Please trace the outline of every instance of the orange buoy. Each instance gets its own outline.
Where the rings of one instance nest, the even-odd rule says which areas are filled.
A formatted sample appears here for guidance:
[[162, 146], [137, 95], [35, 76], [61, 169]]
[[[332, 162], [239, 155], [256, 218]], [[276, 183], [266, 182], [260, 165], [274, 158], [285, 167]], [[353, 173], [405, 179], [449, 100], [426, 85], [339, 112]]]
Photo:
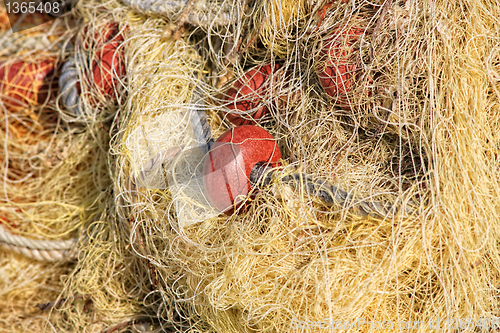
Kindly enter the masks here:
[[319, 54], [317, 61], [317, 70], [320, 82], [327, 94], [331, 96], [337, 103], [343, 106], [348, 106], [349, 94], [355, 86], [355, 80], [360, 68], [360, 63], [356, 59], [356, 49], [354, 45], [360, 38], [364, 31], [357, 28], [351, 28], [344, 31], [337, 30], [334, 35], [324, 46]]
[[225, 101], [228, 108], [234, 112], [227, 112], [226, 118], [234, 125], [246, 125], [255, 124], [257, 120], [263, 117], [269, 111], [268, 106], [265, 102], [270, 96], [270, 92], [272, 88], [272, 76], [281, 66], [277, 64], [273, 65], [268, 64], [255, 67], [248, 71], [239, 79], [232, 86], [226, 93]]
[[29, 107], [33, 107], [45, 101], [52, 88], [51, 84], [54, 74], [55, 58], [46, 58], [44, 59], [38, 59], [30, 62], [18, 60], [13, 62], [9, 61], [0, 64], [0, 89], [1, 99], [3, 103], [9, 111], [18, 111]]
[[119, 32], [117, 23], [107, 25], [103, 34], [94, 33], [94, 42], [97, 44], [101, 44], [101, 46], [96, 45], [95, 56], [92, 63], [92, 73], [94, 83], [103, 94], [115, 97], [114, 94], [118, 82], [118, 78], [122, 77], [125, 73], [124, 56], [124, 48], [119, 46], [124, 42], [124, 38]]
[[[61, 94], [61, 100], [69, 111], [76, 115], [80, 115], [89, 109], [83, 101], [81, 95], [81, 89], [82, 73], [87, 78], [86, 82], [90, 83], [90, 90], [98, 92], [106, 98], [114, 100], [120, 97], [116, 94], [120, 77], [125, 76], [124, 51], [121, 45], [124, 39], [118, 28], [118, 23], [111, 23], [106, 25], [100, 31], [92, 32], [87, 28], [83, 34], [83, 45], [85, 50], [89, 51], [90, 59], [74, 56], [67, 60], [62, 69], [61, 75], [59, 79], [59, 86]], [[80, 72], [86, 61], [91, 64], [90, 70], [83, 73]], [[92, 107], [99, 103], [92, 95], [89, 99]]]
[[267, 131], [260, 127], [251, 125], [243, 125], [228, 130], [215, 141], [204, 162], [203, 181], [205, 190], [212, 205], [223, 213], [230, 214], [243, 204], [252, 187], [250, 180], [250, 174], [256, 163], [265, 163], [272, 167], [278, 166], [281, 155], [280, 151], [274, 138]]

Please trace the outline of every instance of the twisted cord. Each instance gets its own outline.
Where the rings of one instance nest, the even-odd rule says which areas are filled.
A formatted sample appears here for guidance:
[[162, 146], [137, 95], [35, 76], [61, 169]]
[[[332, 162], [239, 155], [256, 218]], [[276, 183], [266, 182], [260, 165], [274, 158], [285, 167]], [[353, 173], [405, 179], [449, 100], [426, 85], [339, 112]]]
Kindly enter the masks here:
[[[307, 194], [316, 198], [326, 205], [331, 206], [343, 207], [355, 214], [361, 217], [365, 218], [369, 216], [379, 218], [385, 218], [389, 216], [393, 216], [400, 210], [395, 204], [391, 204], [387, 202], [359, 198], [353, 195], [333, 184], [331, 184], [324, 180], [318, 179], [313, 179], [311, 176], [304, 173], [294, 173], [280, 177], [280, 181], [288, 184], [296, 189], [303, 189]], [[260, 162], [255, 165], [251, 172], [250, 179], [252, 185], [262, 188], [268, 187], [276, 176], [276, 169], [272, 169], [267, 163]], [[410, 216], [416, 212], [416, 207], [405, 206], [403, 213]]]
[[51, 261], [70, 260], [76, 258], [76, 249], [77, 239], [72, 239], [61, 241], [55, 241], [32, 239], [21, 236], [14, 235], [11, 233], [4, 227], [0, 225], [0, 243], [3, 247], [37, 260], [44, 261]]
[[78, 67], [79, 61], [73, 56], [63, 65], [60, 78], [59, 79], [59, 87], [61, 99], [65, 107], [72, 113], [76, 116], [83, 115], [85, 110], [85, 104], [82, 98], [78, 92], [77, 85], [79, 81], [81, 81]]

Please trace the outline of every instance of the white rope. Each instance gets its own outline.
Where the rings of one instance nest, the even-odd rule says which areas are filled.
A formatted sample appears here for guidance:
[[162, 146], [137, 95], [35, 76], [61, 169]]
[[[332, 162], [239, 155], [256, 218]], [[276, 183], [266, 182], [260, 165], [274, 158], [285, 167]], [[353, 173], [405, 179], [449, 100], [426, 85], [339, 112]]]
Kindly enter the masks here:
[[85, 103], [80, 95], [78, 94], [77, 83], [82, 81], [80, 75], [80, 68], [79, 70], [80, 63], [74, 56], [69, 59], [63, 66], [61, 71], [61, 75], [59, 81], [60, 97], [63, 103], [67, 110], [71, 112], [74, 116], [78, 117], [82, 115], [87, 113], [87, 109]]
[[1, 225], [0, 226], [0, 245], [8, 249], [24, 255], [31, 258], [42, 261], [53, 261], [70, 260], [76, 258], [76, 251], [77, 239], [72, 239], [61, 241], [56, 241], [36, 239], [32, 239], [21, 236], [14, 235]]

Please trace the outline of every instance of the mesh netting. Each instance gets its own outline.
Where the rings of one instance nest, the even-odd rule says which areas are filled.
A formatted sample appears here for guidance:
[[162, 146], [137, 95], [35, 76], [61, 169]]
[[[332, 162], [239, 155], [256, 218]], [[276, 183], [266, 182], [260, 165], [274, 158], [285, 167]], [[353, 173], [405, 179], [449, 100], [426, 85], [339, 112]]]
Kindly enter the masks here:
[[[119, 52], [123, 52], [124, 72], [116, 71], [108, 92], [90, 78], [92, 60], [77, 70], [82, 76], [80, 91], [89, 110], [78, 120], [55, 98], [17, 110], [4, 109], [2, 127], [4, 191], [1, 212], [15, 233], [58, 238], [80, 237], [77, 262], [52, 267], [11, 254], [2, 254], [0, 269], [18, 278], [17, 283], [2, 282], [5, 306], [14, 310], [0, 317], [5, 328], [27, 305], [66, 299], [42, 313], [43, 318], [20, 323], [24, 328], [35, 324], [47, 331], [159, 330], [185, 332], [262, 332], [315, 331], [306, 323], [358, 321], [422, 322], [413, 331], [428, 331], [431, 323], [459, 318], [494, 318], [498, 313], [497, 291], [500, 259], [498, 252], [500, 203], [499, 158], [500, 5], [494, 1], [315, 1], [311, 0], [98, 2], [82, 0], [73, 13], [78, 25], [59, 34], [67, 40], [72, 35], [75, 46], [69, 54], [65, 46], [53, 52], [60, 63], [79, 54], [103, 54], [86, 49], [81, 35], [112, 25], [120, 32]], [[214, 140], [238, 122], [262, 127], [276, 139], [282, 158], [263, 188], [253, 187], [244, 204], [228, 215], [215, 210], [203, 184], [203, 162], [210, 154], [198, 127], [205, 117]], [[320, 190], [338, 188], [342, 200], [325, 201]], [[364, 201], [386, 208], [374, 214], [361, 214]], [[364, 324], [354, 330], [375, 331], [378, 327]], [[18, 51], [1, 57], [13, 61]], [[311, 184], [322, 184], [319, 190], [311, 191]], [[42, 286], [51, 292], [35, 293]]]

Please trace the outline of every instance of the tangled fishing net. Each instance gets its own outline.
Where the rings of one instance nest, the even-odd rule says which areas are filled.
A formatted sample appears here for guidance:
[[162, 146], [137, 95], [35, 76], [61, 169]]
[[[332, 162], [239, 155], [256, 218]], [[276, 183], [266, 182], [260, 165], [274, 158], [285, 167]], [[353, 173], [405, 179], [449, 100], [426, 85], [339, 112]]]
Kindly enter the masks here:
[[[1, 306], [0, 325], [3, 331], [113, 332], [120, 331], [214, 332], [369, 331], [402, 327], [412, 331], [476, 329], [476, 322], [492, 323], [499, 314], [500, 164], [500, 5], [495, 1], [388, 0], [376, 2], [360, 1], [269, 0], [257, 1], [80, 1], [69, 17], [57, 18], [51, 30], [42, 26], [13, 35], [4, 30], [1, 41], [0, 62], [55, 60], [49, 82], [56, 82], [40, 95], [22, 93], [30, 98], [21, 101], [2, 91], [2, 196], [0, 202], [0, 222], [10, 233], [24, 238], [76, 242], [71, 251], [50, 265], [7, 250], [0, 255]], [[226, 212], [214, 206], [217, 201], [204, 184], [204, 161], [217, 148], [212, 143], [236, 123], [260, 126], [273, 136], [281, 153], [280, 162], [264, 170], [242, 202]], [[42, 50], [30, 38], [49, 43]]]
[[[67, 46], [75, 28], [66, 21], [60, 20], [53, 24], [45, 24], [13, 34], [9, 26], [0, 33], [1, 54], [0, 59], [1, 122], [0, 135], [2, 146], [0, 156], [1, 164], [0, 237], [3, 248], [0, 255], [2, 320], [0, 329], [5, 332], [31, 330], [50, 326], [49, 322], [39, 314], [34, 306], [56, 299], [63, 289], [61, 278], [70, 273], [74, 265], [68, 262], [78, 255], [78, 238], [84, 225], [94, 218], [99, 209], [102, 191], [110, 185], [106, 163], [106, 147], [101, 145], [104, 140], [90, 128], [70, 128], [60, 120], [56, 102], [58, 70], [62, 61], [69, 53]], [[6, 12], [2, 7], [1, 20], [8, 23]]]

